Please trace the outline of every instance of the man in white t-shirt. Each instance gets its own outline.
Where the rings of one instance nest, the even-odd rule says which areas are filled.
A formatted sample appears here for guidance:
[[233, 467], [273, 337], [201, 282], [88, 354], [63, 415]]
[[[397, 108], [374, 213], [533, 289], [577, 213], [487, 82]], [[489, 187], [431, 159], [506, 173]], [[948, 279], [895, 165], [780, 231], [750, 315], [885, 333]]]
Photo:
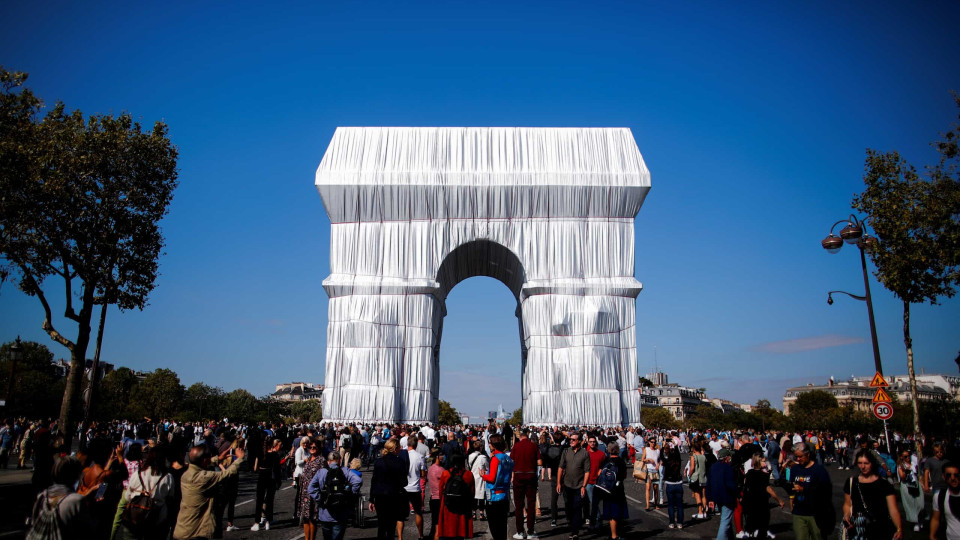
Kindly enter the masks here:
[[930, 540], [936, 540], [938, 536], [938, 531], [942, 523], [946, 521], [946, 540], [960, 540], [960, 501], [960, 466], [950, 463], [943, 466], [942, 475], [948, 488], [935, 492], [933, 499], [933, 509], [929, 536]]
[[418, 538], [423, 538], [423, 500], [421, 486], [421, 480], [426, 477], [427, 469], [424, 459], [416, 449], [418, 443], [415, 435], [408, 437], [408, 445], [409, 467], [407, 477], [407, 484], [405, 488], [409, 502], [415, 514], [415, 520], [418, 532]]
[[722, 444], [719, 439], [716, 432], [712, 432], [711, 435], [710, 440], [708, 444], [712, 452], [715, 456], [719, 456], [719, 452], [722, 448]]

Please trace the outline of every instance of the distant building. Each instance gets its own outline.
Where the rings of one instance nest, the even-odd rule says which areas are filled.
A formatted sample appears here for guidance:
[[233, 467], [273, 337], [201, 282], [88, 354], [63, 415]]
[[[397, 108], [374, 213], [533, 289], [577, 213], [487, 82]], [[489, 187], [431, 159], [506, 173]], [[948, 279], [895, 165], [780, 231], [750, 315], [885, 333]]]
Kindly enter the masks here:
[[[852, 377], [845, 381], [836, 382], [831, 376], [826, 385], [815, 385], [811, 382], [807, 386], [788, 388], [783, 397], [784, 414], [789, 416], [791, 408], [800, 394], [816, 390], [828, 392], [836, 398], [840, 406], [850, 406], [859, 411], [870, 412], [876, 389], [869, 387], [872, 377]], [[958, 399], [955, 389], [960, 387], [960, 377], [941, 375], [917, 375], [918, 400], [923, 401], [932, 401]], [[891, 387], [886, 389], [892, 398], [902, 401], [912, 401], [912, 394], [907, 376], [897, 375], [886, 378]], [[951, 379], [957, 380], [951, 384]]]
[[646, 378], [651, 381], [654, 386], [664, 386], [668, 384], [668, 378], [667, 374], [658, 370], [654, 372], [647, 374]]
[[674, 383], [657, 386], [647, 387], [641, 388], [641, 397], [646, 396], [655, 398], [660, 406], [668, 410], [678, 420], [685, 420], [699, 405], [703, 404], [705, 397], [704, 393], [698, 389], [690, 388], [678, 385]]
[[[64, 378], [68, 377], [70, 372], [70, 362], [61, 359], [51, 362], [51, 366], [54, 373], [57, 377]], [[107, 374], [114, 371], [114, 365], [107, 362], [100, 361], [98, 365], [99, 379], [102, 379]], [[93, 360], [88, 358], [85, 362], [84, 376], [89, 379], [93, 366]]]
[[291, 382], [289, 383], [283, 383], [276, 385], [276, 391], [270, 395], [272, 398], [280, 401], [294, 402], [315, 399], [321, 399], [324, 386], [316, 386], [311, 383], [303, 382]]
[[744, 410], [742, 406], [732, 401], [718, 398], [708, 398], [704, 401], [723, 411], [724, 414], [728, 414], [737, 411], [742, 411]]

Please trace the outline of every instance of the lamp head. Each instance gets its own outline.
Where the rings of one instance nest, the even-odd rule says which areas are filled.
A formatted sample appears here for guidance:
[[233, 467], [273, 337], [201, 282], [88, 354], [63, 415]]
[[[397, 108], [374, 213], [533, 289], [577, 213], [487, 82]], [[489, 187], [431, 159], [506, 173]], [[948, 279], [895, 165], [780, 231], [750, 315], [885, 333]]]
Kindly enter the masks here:
[[828, 305], [832, 305], [834, 301], [833, 301], [832, 297], [832, 293], [828, 293], [828, 297], [827, 301]]
[[858, 246], [862, 249], [869, 252], [876, 248], [878, 244], [878, 238], [868, 235], [864, 235], [858, 242]]
[[844, 241], [842, 238], [830, 233], [821, 243], [822, 247], [831, 253], [837, 253], [842, 248]]
[[846, 226], [840, 231], [840, 236], [847, 244], [856, 244], [863, 235], [864, 233], [862, 228], [859, 223], [853, 222], [848, 222]]

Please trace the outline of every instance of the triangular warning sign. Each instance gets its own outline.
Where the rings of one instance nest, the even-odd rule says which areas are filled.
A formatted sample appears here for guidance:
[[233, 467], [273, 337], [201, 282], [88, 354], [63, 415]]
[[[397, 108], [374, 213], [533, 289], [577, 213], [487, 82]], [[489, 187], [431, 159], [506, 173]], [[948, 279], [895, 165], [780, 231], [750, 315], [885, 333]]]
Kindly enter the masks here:
[[885, 380], [880, 372], [878, 370], [870, 383], [869, 387], [888, 387], [889, 385]]
[[877, 390], [873, 399], [873, 402], [893, 402], [890, 396], [885, 390], [881, 387], [876, 389]]

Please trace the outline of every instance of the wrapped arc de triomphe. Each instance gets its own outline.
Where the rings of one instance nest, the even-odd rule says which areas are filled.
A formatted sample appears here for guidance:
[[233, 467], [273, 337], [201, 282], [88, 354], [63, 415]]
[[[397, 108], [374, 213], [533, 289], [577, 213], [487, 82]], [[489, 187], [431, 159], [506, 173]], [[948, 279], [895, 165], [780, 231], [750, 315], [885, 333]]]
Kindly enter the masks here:
[[526, 423], [537, 425], [574, 424], [605, 425], [639, 424], [640, 415], [636, 353], [635, 302], [642, 285], [634, 278], [634, 220], [650, 187], [650, 176], [629, 128], [427, 128], [371, 127], [337, 129], [318, 169], [315, 181], [331, 223], [331, 274], [322, 284], [330, 297], [323, 413], [328, 421], [436, 422], [438, 411], [440, 346], [446, 296], [457, 283], [472, 276], [490, 276], [503, 282], [516, 297], [521, 347], [523, 417]]

